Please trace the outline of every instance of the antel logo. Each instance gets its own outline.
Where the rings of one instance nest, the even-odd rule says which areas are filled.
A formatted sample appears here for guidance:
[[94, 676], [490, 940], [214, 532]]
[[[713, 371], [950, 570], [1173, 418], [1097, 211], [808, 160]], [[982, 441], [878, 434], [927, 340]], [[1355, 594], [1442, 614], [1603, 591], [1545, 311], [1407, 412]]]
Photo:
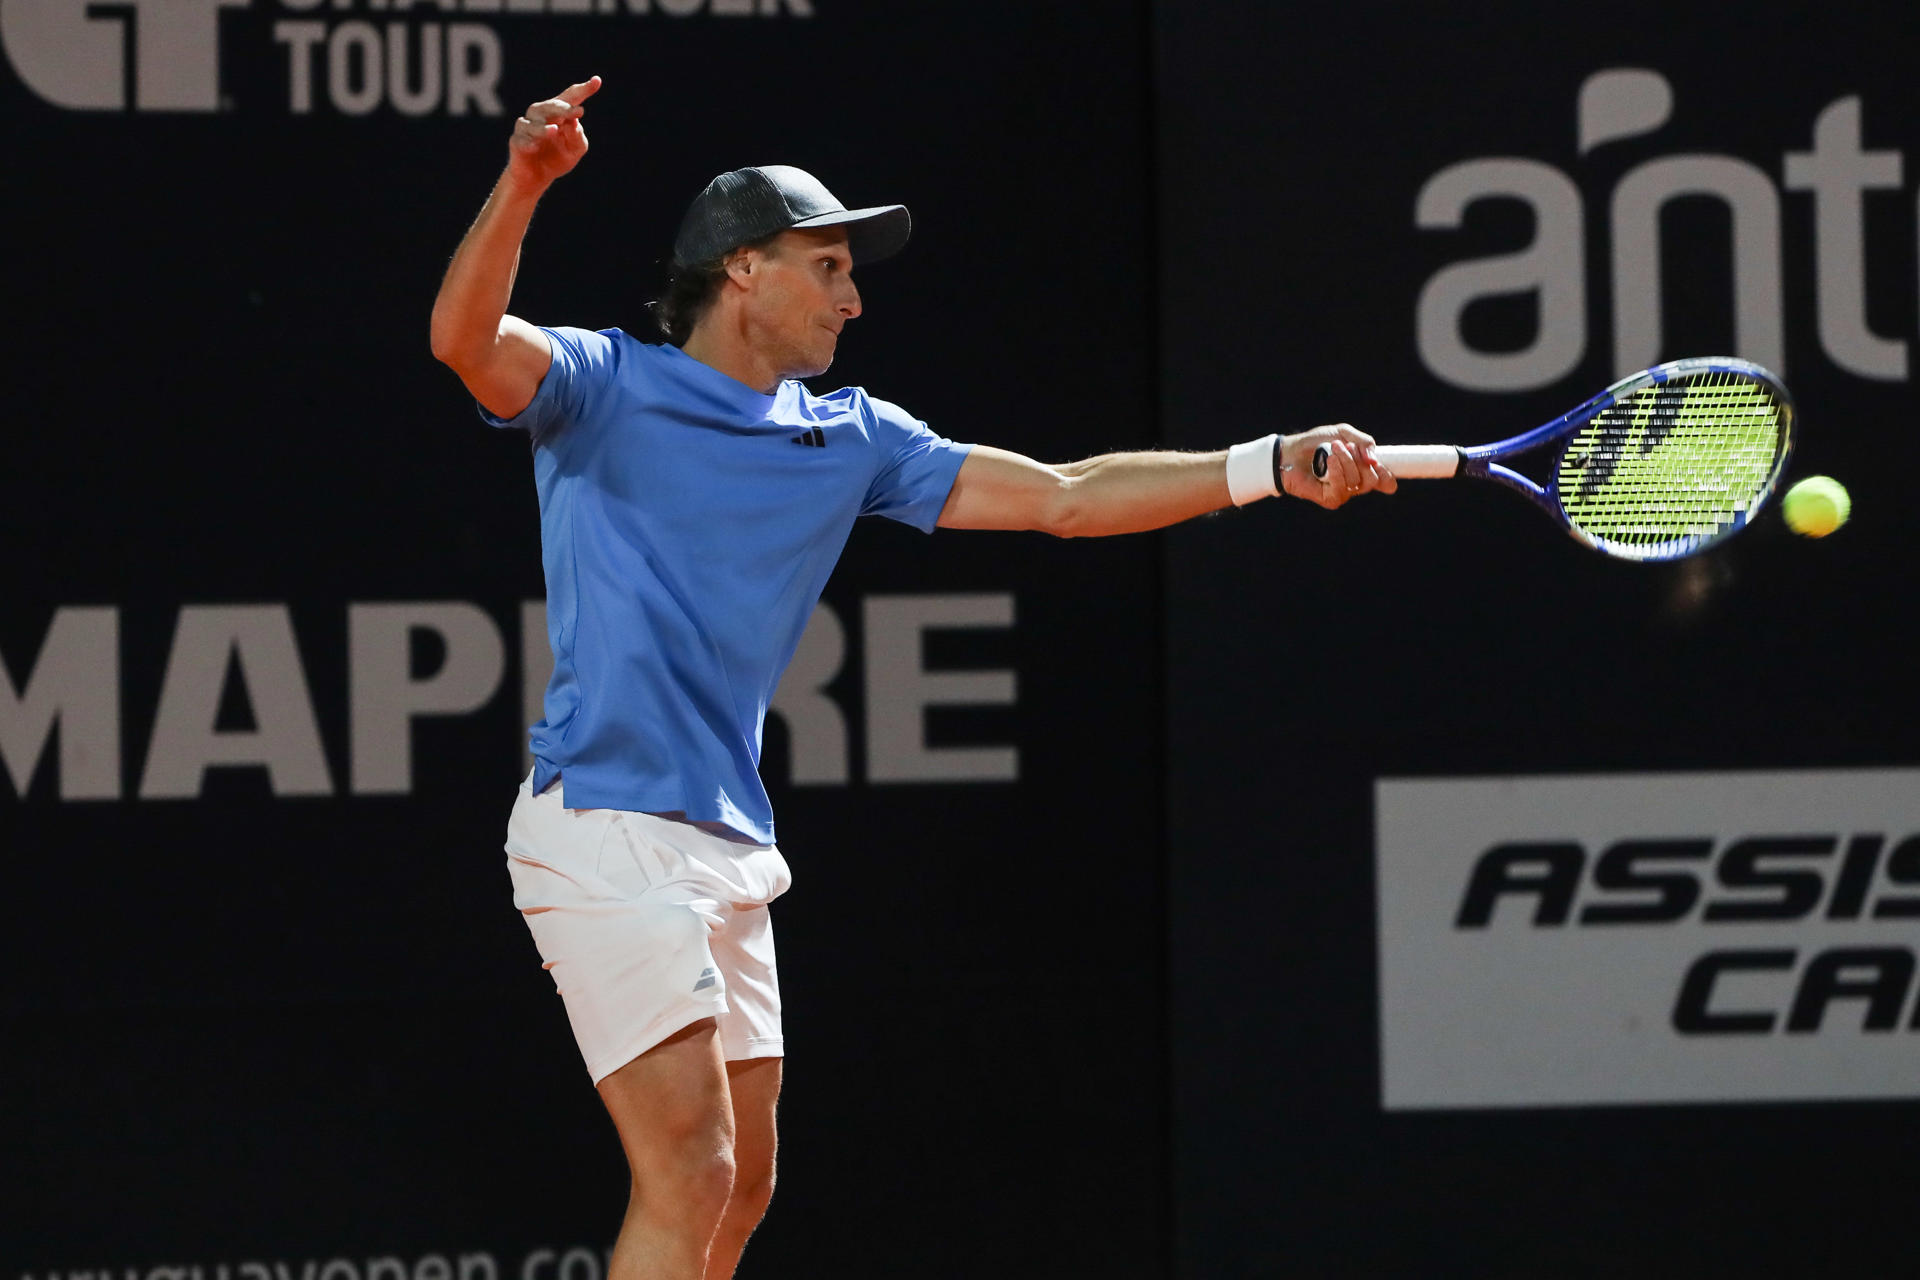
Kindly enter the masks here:
[[130, 103], [142, 111], [214, 112], [220, 108], [218, 18], [220, 10], [245, 8], [250, 0], [122, 0], [103, 4], [92, 0], [0, 0], [0, 43], [17, 75], [34, 93], [55, 106], [86, 110], [126, 110]]
[[[1570, 173], [1535, 158], [1482, 156], [1450, 164], [1427, 179], [1415, 199], [1415, 225], [1424, 232], [1451, 233], [1463, 227], [1469, 207], [1483, 201], [1517, 202], [1529, 207], [1535, 229], [1530, 243], [1510, 252], [1452, 262], [1431, 276], [1420, 292], [1415, 315], [1417, 349], [1428, 371], [1450, 385], [1478, 392], [1521, 392], [1547, 387], [1573, 372], [1588, 355], [1590, 324], [1610, 313], [1615, 376], [1650, 366], [1667, 350], [1662, 318], [1671, 283], [1661, 248], [1663, 211], [1674, 201], [1704, 198], [1721, 203], [1727, 214], [1734, 347], [1743, 355], [1785, 373], [1790, 271], [1809, 270], [1815, 282], [1812, 316], [1819, 347], [1833, 366], [1859, 378], [1904, 383], [1910, 378], [1908, 336], [1875, 332], [1868, 326], [1867, 291], [1885, 289], [1896, 248], [1866, 234], [1868, 202], [1894, 199], [1905, 189], [1902, 151], [1865, 145], [1866, 105], [1858, 93], [1833, 98], [1813, 118], [1808, 149], [1783, 151], [1777, 163], [1717, 153], [1635, 154], [1673, 115], [1676, 91], [1664, 76], [1647, 68], [1609, 68], [1590, 75], [1578, 91], [1577, 155], [1592, 168]], [[1531, 295], [1537, 319], [1532, 341], [1523, 349], [1494, 351], [1472, 345], [1462, 321], [1469, 308], [1481, 299]], [[1589, 269], [1609, 287], [1601, 308], [1589, 306]], [[1597, 189], [1616, 167], [1634, 159], [1603, 198]], [[1592, 260], [1595, 246], [1610, 246], [1610, 265]], [[1810, 215], [1811, 245], [1796, 205], [1803, 201]]]

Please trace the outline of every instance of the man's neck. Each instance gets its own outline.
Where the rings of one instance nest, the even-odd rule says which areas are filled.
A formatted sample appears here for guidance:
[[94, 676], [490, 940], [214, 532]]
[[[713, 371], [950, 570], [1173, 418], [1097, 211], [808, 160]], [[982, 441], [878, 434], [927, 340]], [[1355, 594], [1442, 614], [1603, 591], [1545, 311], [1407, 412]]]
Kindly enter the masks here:
[[681, 350], [687, 355], [764, 395], [774, 395], [784, 375], [740, 336], [727, 330], [720, 324], [703, 321], [691, 334]]

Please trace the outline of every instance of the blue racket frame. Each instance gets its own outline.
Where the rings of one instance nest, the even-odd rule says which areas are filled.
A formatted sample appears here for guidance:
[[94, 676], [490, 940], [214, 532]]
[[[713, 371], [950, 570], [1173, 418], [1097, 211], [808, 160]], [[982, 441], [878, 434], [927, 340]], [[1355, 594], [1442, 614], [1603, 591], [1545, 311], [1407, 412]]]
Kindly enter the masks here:
[[[1491, 444], [1460, 448], [1460, 474], [1499, 483], [1527, 497], [1582, 545], [1612, 556], [1642, 561], [1675, 559], [1698, 552], [1739, 532], [1761, 510], [1777, 487], [1792, 449], [1797, 414], [1791, 396], [1777, 375], [1757, 364], [1734, 357], [1695, 357], [1663, 363], [1620, 380], [1570, 412], [1518, 436]], [[1643, 387], [1707, 373], [1733, 374], [1766, 384], [1781, 402], [1786, 419], [1768, 482], [1737, 520], [1715, 534], [1676, 539], [1649, 547], [1622, 543], [1588, 534], [1573, 525], [1563, 508], [1556, 479], [1544, 487], [1501, 463], [1573, 435], [1596, 416]]]

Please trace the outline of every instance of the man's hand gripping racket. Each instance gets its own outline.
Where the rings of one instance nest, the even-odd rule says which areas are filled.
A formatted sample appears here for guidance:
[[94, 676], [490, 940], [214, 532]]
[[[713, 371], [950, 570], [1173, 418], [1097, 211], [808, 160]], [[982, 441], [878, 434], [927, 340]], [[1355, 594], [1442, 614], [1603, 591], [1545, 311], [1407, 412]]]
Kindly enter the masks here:
[[[1461, 475], [1498, 482], [1526, 496], [1580, 542], [1607, 555], [1641, 561], [1673, 560], [1703, 550], [1745, 528], [1776, 487], [1792, 445], [1794, 411], [1790, 395], [1777, 377], [1758, 365], [1729, 356], [1672, 361], [1623, 379], [1569, 413], [1518, 436], [1482, 446], [1377, 446], [1378, 462], [1398, 478], [1450, 478]], [[1316, 445], [1310, 470], [1327, 481], [1351, 478], [1338, 441]], [[1549, 448], [1555, 451], [1546, 485], [1539, 484], [1503, 464], [1520, 455]]]
[[1386, 465], [1373, 438], [1343, 422], [1281, 438], [1275, 468], [1278, 487], [1289, 496], [1303, 499], [1332, 510], [1366, 492], [1394, 493], [1398, 485], [1394, 472]]

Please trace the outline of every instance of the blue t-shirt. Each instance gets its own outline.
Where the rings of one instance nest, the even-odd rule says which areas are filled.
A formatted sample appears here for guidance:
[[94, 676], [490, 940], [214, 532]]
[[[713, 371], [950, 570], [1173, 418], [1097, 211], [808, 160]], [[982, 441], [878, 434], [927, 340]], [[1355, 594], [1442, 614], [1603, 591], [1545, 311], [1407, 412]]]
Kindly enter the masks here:
[[720, 823], [762, 843], [774, 842], [772, 807], [758, 774], [765, 711], [857, 516], [883, 515], [931, 532], [969, 448], [940, 437], [898, 407], [852, 387], [818, 397], [793, 380], [766, 396], [668, 345], [647, 345], [618, 330], [546, 329], [553, 361], [533, 401], [511, 421], [480, 411], [493, 425], [525, 428], [532, 436], [554, 666], [541, 721], [530, 730], [536, 792], [563, 773], [569, 806], [683, 814], [688, 820]]

